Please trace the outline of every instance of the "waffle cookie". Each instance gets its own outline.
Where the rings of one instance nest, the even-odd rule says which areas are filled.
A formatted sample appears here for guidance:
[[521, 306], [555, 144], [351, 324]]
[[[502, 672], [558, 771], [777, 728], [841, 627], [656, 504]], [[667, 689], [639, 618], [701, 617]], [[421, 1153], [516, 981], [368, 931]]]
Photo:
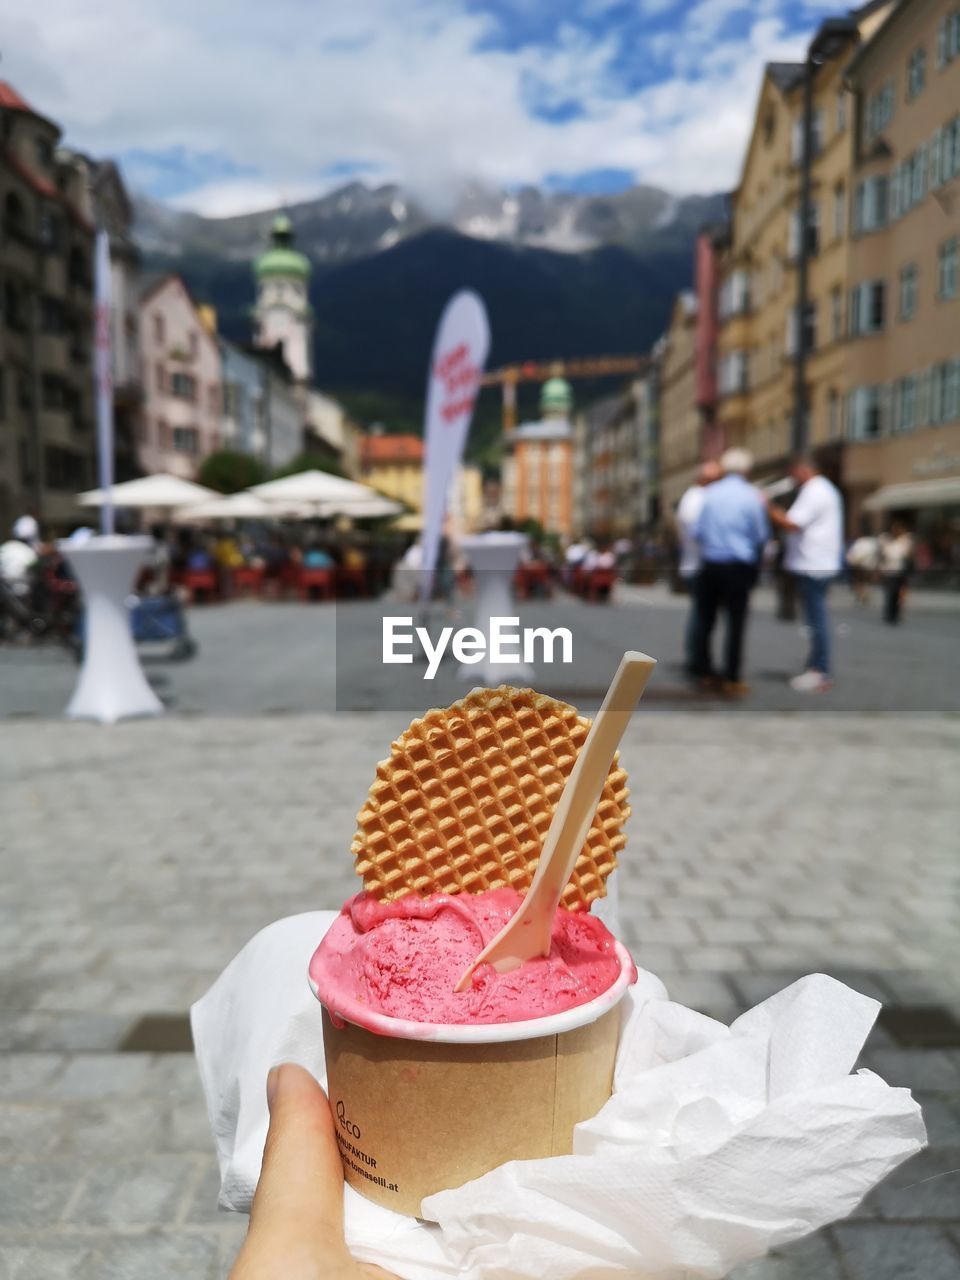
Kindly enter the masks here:
[[[552, 815], [591, 724], [571, 706], [529, 690], [502, 686], [496, 689], [476, 689], [448, 708], [429, 710], [393, 743], [390, 758], [378, 764], [376, 778], [358, 818], [352, 849], [366, 891], [381, 901], [408, 894], [478, 892], [507, 885], [522, 893], [529, 888]], [[622, 830], [629, 813], [625, 772], [614, 758], [591, 829], [561, 902], [570, 909], [583, 907], [606, 893], [605, 881], [626, 841]]]

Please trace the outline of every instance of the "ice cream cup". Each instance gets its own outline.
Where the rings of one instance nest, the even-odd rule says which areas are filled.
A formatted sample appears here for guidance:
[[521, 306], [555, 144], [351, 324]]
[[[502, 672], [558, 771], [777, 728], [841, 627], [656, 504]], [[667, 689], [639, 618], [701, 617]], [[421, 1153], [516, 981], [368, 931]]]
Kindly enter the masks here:
[[627, 948], [615, 942], [620, 971], [613, 985], [592, 1001], [556, 1014], [508, 1023], [469, 1025], [433, 1024], [393, 1018], [361, 1006], [333, 1015], [322, 1007], [327, 1082], [346, 1181], [369, 1200], [401, 1213], [421, 1217], [421, 1201], [430, 1194], [459, 1186], [510, 1160], [540, 1158], [571, 1153], [574, 1124], [593, 1116], [610, 1097], [619, 1033], [619, 1005], [636, 972]]

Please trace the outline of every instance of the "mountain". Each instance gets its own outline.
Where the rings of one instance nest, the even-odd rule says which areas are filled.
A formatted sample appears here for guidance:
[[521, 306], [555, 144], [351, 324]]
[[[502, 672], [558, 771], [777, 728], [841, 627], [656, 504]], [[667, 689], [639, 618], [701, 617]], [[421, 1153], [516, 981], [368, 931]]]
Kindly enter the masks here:
[[[463, 185], [444, 214], [433, 214], [417, 198], [394, 183], [372, 188], [355, 181], [324, 196], [288, 207], [300, 247], [316, 264], [334, 264], [376, 253], [428, 228], [442, 226], [472, 238], [578, 254], [612, 244], [642, 252], [664, 232], [691, 233], [705, 219], [720, 216], [720, 197], [673, 197], [657, 187], [639, 186], [612, 195], [584, 195], [567, 192], [545, 192], [530, 186], [511, 192], [473, 183]], [[265, 245], [276, 209], [223, 218], [212, 218], [173, 209], [147, 196], [133, 196], [136, 236], [145, 253], [166, 257], [211, 255], [229, 260], [249, 262]]]
[[[432, 218], [396, 185], [371, 189], [355, 182], [331, 195], [290, 208], [298, 245], [315, 263], [309, 292], [315, 320], [315, 378], [321, 387], [342, 398], [359, 422], [381, 421], [391, 430], [419, 430], [426, 369], [435, 326], [445, 301], [458, 288], [473, 287], [484, 297], [493, 335], [489, 367], [529, 359], [647, 351], [666, 326], [674, 295], [691, 282], [693, 241], [697, 227], [722, 215], [721, 196], [675, 199], [656, 189], [640, 187], [608, 197], [539, 192], [532, 187], [510, 196], [475, 185], [464, 189], [447, 219]], [[215, 304], [222, 333], [236, 340], [249, 340], [253, 297], [252, 261], [266, 244], [275, 210], [218, 220], [178, 211], [142, 197], [136, 199], [136, 234], [148, 268], [180, 271], [196, 298]], [[498, 437], [499, 406], [495, 388], [482, 395], [470, 443], [475, 456]], [[535, 413], [536, 387], [521, 387], [520, 415]], [[578, 383], [575, 389], [580, 404], [601, 392], [603, 386]]]

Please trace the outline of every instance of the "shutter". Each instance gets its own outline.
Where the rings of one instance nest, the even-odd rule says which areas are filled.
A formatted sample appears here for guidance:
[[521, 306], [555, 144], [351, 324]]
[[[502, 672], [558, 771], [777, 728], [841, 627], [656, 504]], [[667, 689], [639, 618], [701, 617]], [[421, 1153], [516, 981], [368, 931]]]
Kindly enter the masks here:
[[929, 184], [932, 190], [939, 186], [942, 180], [941, 157], [941, 147], [944, 131], [941, 127], [934, 131], [931, 146], [929, 160]]
[[900, 167], [898, 164], [892, 171], [889, 188], [889, 219], [892, 222], [899, 218], [901, 211], [900, 172]]

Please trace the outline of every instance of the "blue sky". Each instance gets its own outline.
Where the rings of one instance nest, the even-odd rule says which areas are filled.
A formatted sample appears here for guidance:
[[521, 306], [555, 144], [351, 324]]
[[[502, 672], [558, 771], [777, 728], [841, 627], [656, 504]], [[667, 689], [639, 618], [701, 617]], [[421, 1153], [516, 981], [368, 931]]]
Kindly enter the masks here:
[[397, 179], [440, 207], [469, 179], [512, 188], [527, 182], [602, 193], [642, 181], [680, 193], [726, 189], [736, 183], [764, 61], [797, 57], [821, 17], [841, 11], [821, 0], [444, 0], [355, 0], [337, 7], [325, 1], [179, 0], [103, 0], [83, 14], [72, 0], [35, 0], [14, 10], [10, 0], [6, 17], [2, 73], [42, 111], [63, 123], [68, 143], [118, 158], [131, 185], [164, 200], [212, 214], [234, 213], [317, 194], [357, 177], [374, 182]]

